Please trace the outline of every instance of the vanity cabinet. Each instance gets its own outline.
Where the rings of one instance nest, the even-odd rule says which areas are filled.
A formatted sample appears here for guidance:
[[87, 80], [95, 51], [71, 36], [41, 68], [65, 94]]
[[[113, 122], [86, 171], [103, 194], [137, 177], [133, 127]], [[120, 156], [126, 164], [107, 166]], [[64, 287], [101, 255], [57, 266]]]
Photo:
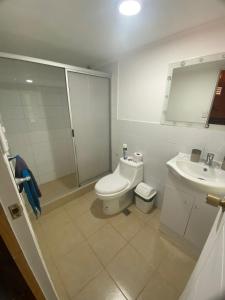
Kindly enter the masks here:
[[170, 233], [179, 238], [179, 242], [183, 241], [185, 245], [189, 245], [193, 250], [194, 253], [198, 254], [201, 250], [207, 238], [217, 213], [218, 209], [207, 204], [206, 201], [206, 194], [195, 190], [171, 172], [169, 172], [166, 184], [163, 203], [160, 220], [161, 224], [161, 230]]
[[206, 203], [206, 195], [204, 195], [202, 200], [201, 198], [196, 199], [191, 212], [190, 217], [186, 231], [184, 236], [185, 238], [199, 249], [202, 249], [210, 231], [212, 225], [215, 219], [218, 209], [214, 207], [213, 207]]
[[193, 203], [193, 199], [191, 199], [190, 195], [186, 194], [184, 194], [181, 190], [168, 186], [166, 186], [164, 197], [163, 206], [161, 214], [161, 222], [162, 222], [166, 225], [172, 230], [179, 235], [182, 236], [185, 234], [185, 230], [188, 222], [192, 207]]

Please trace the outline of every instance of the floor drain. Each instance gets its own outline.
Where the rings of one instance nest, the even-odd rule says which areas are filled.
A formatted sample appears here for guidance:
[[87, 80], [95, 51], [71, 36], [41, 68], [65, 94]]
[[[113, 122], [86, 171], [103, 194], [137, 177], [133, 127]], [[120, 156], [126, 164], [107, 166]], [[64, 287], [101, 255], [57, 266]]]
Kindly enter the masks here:
[[129, 209], [125, 208], [122, 212], [123, 212], [123, 214], [127, 216], [131, 213]]

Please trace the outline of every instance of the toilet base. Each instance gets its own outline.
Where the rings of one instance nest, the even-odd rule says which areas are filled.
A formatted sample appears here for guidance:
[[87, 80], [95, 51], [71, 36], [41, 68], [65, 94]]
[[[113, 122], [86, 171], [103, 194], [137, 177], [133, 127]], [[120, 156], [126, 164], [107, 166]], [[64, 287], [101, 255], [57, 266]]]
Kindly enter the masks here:
[[106, 215], [112, 215], [118, 213], [129, 206], [133, 201], [134, 196], [133, 191], [132, 189], [125, 194], [124, 195], [117, 198], [112, 199], [108, 200], [102, 200], [103, 204], [103, 213]]

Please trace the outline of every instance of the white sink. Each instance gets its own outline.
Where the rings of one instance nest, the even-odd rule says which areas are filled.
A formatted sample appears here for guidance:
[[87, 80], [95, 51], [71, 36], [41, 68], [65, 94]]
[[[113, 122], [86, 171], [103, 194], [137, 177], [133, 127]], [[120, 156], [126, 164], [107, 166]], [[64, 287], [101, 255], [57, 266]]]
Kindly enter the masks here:
[[216, 161], [215, 166], [208, 166], [203, 162], [198, 162], [198, 163], [190, 161], [190, 155], [182, 153], [179, 153], [178, 155], [169, 161], [167, 163], [168, 168], [178, 175], [187, 182], [198, 189], [204, 192], [209, 193], [221, 194], [224, 195], [225, 193], [225, 171], [219, 168], [220, 164]]

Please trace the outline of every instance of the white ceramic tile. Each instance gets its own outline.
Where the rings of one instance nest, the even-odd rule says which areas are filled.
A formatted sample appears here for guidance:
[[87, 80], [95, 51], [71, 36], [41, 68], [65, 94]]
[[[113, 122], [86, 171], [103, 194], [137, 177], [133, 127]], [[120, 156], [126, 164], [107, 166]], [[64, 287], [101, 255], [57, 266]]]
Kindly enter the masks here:
[[29, 139], [31, 144], [32, 142], [32, 145], [38, 144], [40, 143], [49, 141], [49, 135], [50, 135], [49, 131], [41, 130], [39, 131], [35, 131], [27, 133], [29, 134]]
[[16, 120], [17, 119], [10, 119], [12, 120], [6, 119], [8, 120], [4, 120], [3, 125], [4, 125], [6, 129], [6, 133], [13, 134], [20, 133], [24, 133], [28, 131], [26, 121], [24, 119], [20, 119]]
[[53, 158], [51, 152], [52, 154], [51, 144], [47, 142], [43, 142], [43, 143], [36, 144], [33, 148], [34, 154], [35, 159], [38, 164], [44, 163], [51, 164], [53, 162]]
[[11, 89], [2, 89], [1, 87], [0, 92], [0, 99], [1, 99], [0, 103], [0, 107], [1, 109], [9, 106], [20, 105], [21, 105], [21, 101], [20, 99], [19, 92], [17, 90]]
[[34, 119], [26, 119], [29, 130], [30, 132], [35, 131], [48, 130], [49, 126], [49, 125], [46, 119], [38, 119], [32, 118]]
[[14, 119], [17, 120], [24, 119], [25, 117], [23, 111], [22, 106], [14, 106], [10, 105], [12, 106], [7, 106], [0, 109], [1, 111], [2, 119], [5, 120], [10, 120]]
[[41, 91], [37, 90], [24, 90], [20, 92], [21, 102], [22, 100], [22, 105], [29, 106], [36, 106], [41, 105], [42, 101], [42, 96]]
[[161, 195], [163, 195], [164, 185], [168, 170], [165, 163], [179, 152], [183, 152], [190, 153], [193, 148], [200, 148], [203, 152], [203, 157], [205, 157], [208, 151], [216, 154], [215, 158], [221, 160], [225, 155], [224, 131], [220, 130], [213, 130], [201, 128], [194, 128], [170, 126], [136, 122], [116, 120], [112, 119], [112, 125], [112, 159], [113, 169], [118, 164], [119, 158], [122, 154], [122, 143], [128, 143], [128, 153], [131, 154], [135, 151], [141, 151], [144, 155], [144, 178], [145, 182], [153, 186], [159, 190], [159, 203], [163, 202], [162, 201]]
[[42, 89], [42, 105], [49, 106], [63, 105], [65, 102], [64, 98], [65, 99], [63, 95], [58, 93], [58, 91], [53, 91], [48, 89], [44, 89], [43, 91]]
[[24, 114], [27, 119], [31, 122], [35, 122], [37, 120], [45, 117], [45, 110], [44, 106], [38, 105], [33, 106], [31, 105], [25, 105], [27, 106], [23, 106]]
[[39, 176], [40, 184], [41, 184], [57, 179], [57, 176], [55, 172], [53, 171], [49, 171], [45, 172], [41, 173], [42, 174], [37, 176]]

